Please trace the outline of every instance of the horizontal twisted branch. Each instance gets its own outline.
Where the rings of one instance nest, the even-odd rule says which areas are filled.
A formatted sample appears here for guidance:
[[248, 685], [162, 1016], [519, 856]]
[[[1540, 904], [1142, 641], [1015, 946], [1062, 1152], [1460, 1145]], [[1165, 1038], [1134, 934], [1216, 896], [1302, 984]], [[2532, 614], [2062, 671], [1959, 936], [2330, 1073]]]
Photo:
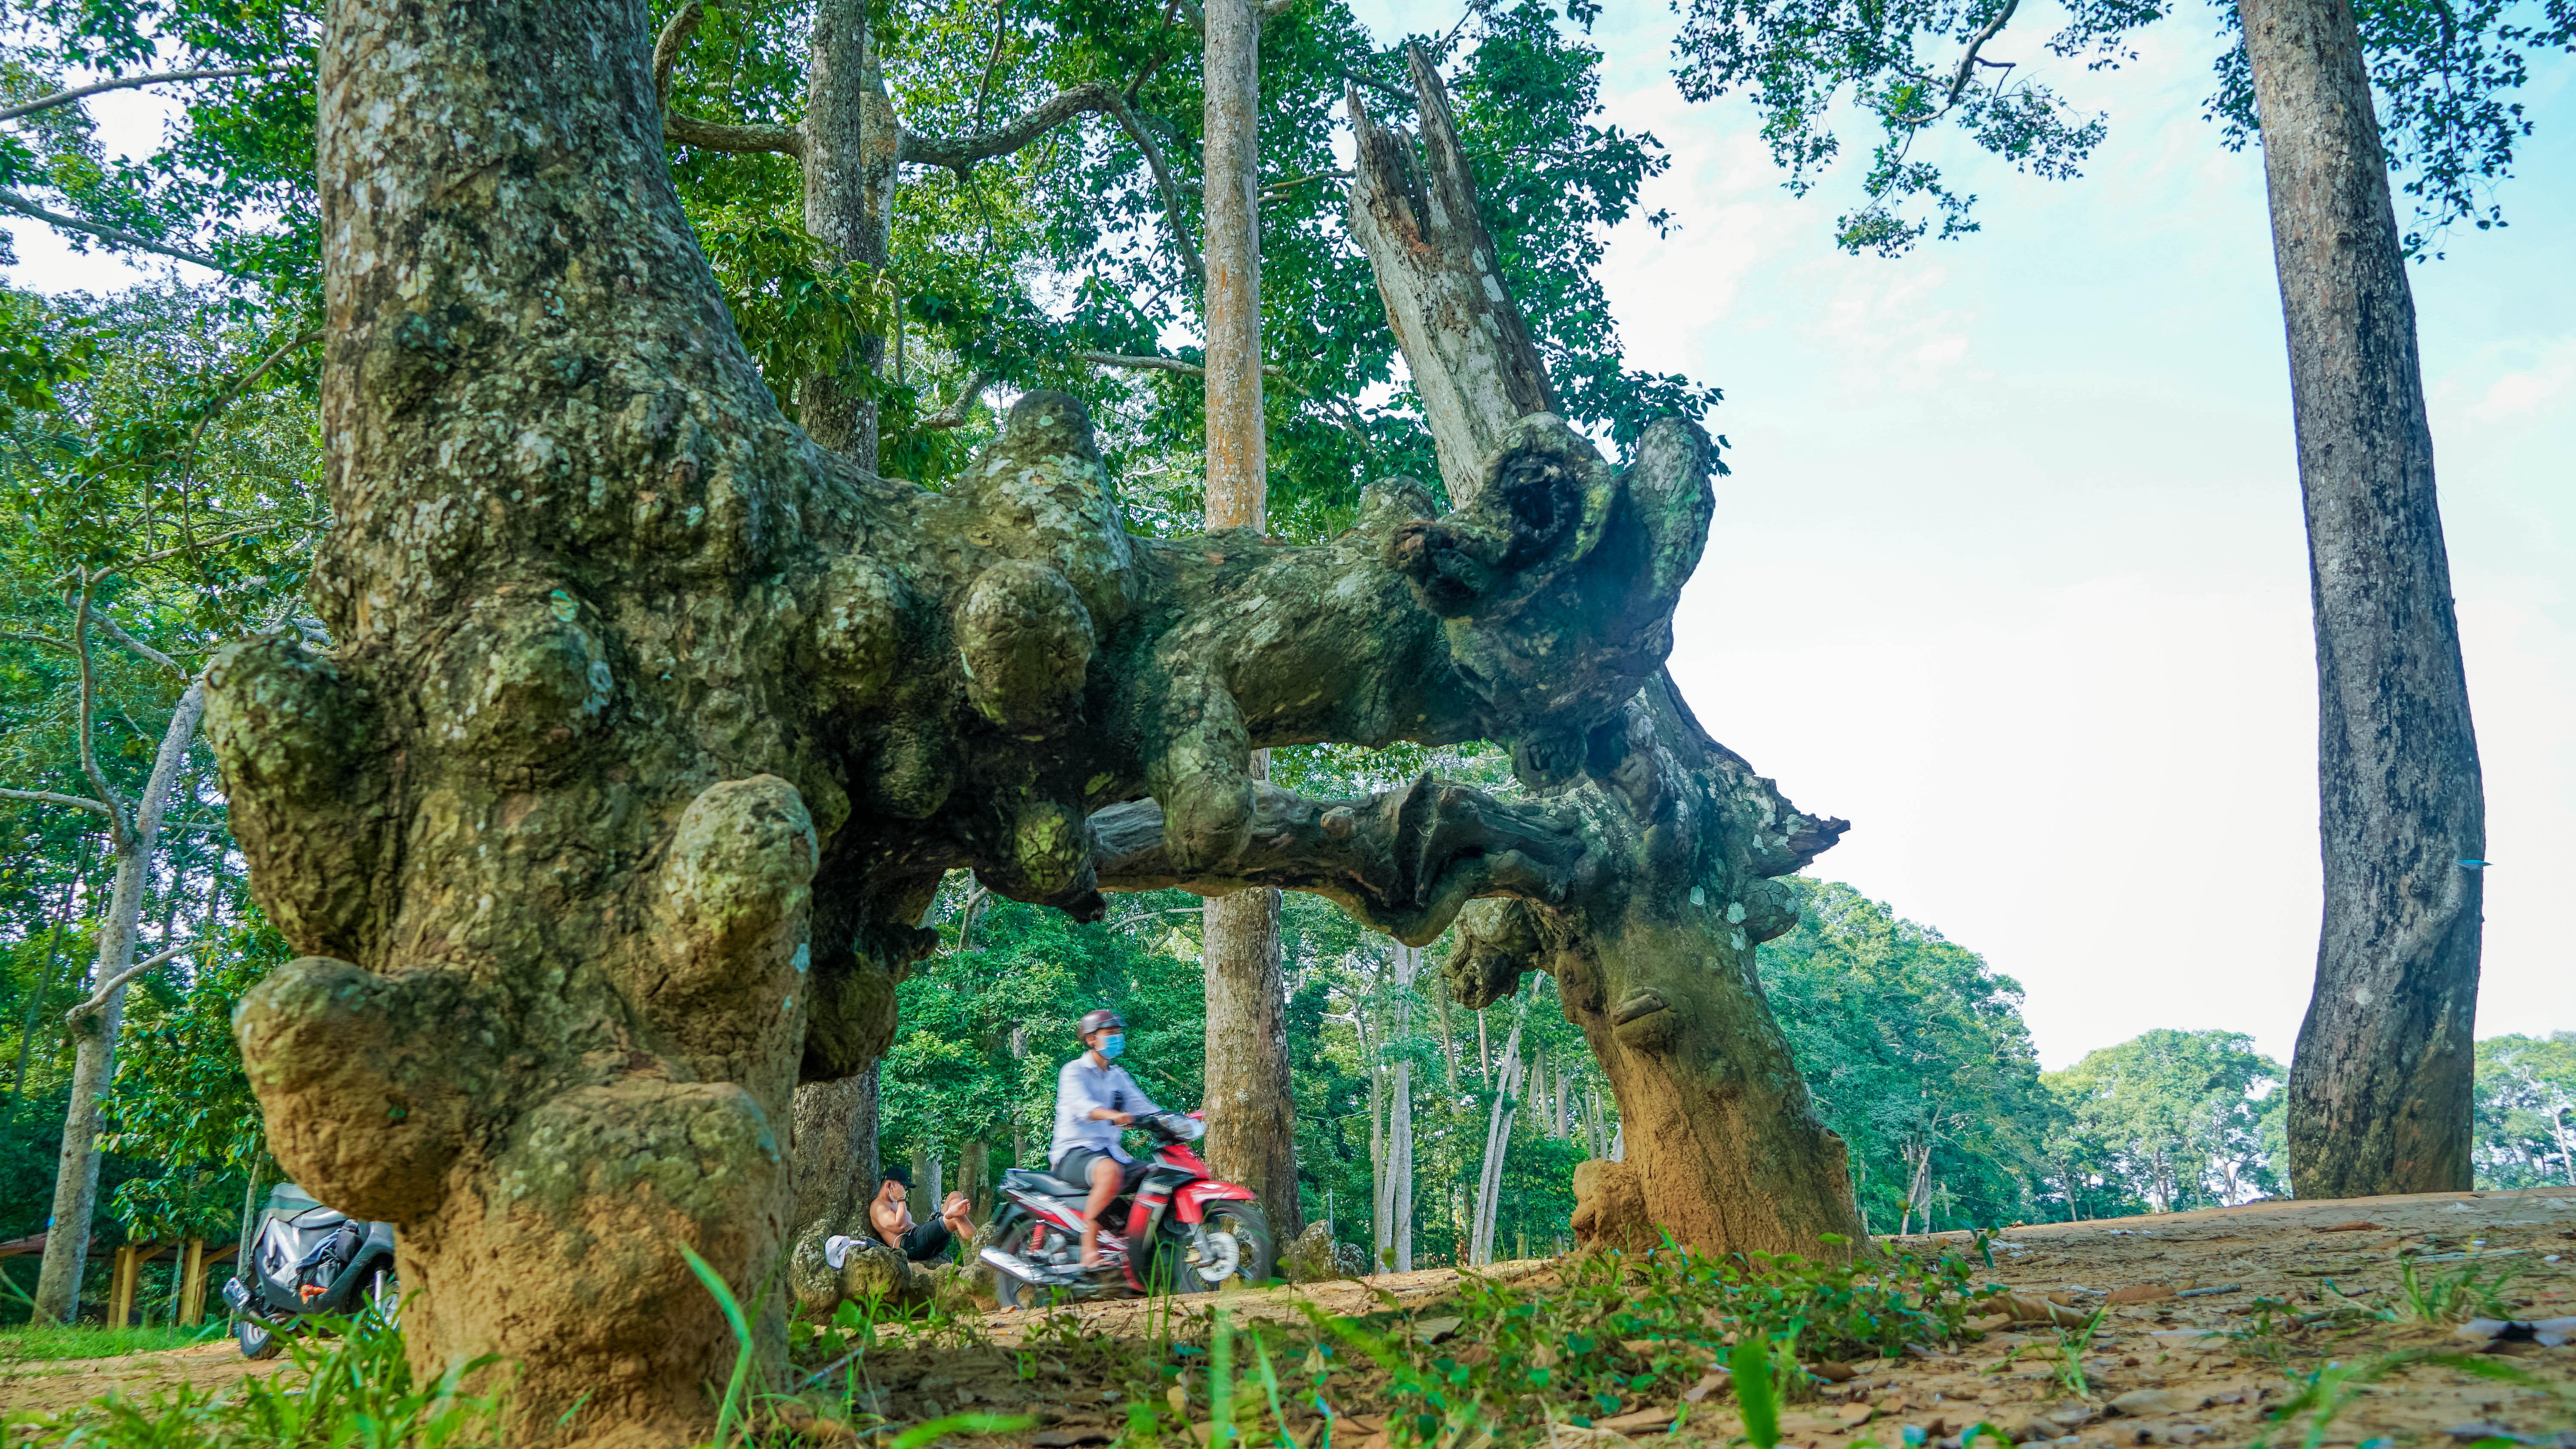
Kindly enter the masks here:
[[1163, 845], [1163, 809], [1150, 799], [1109, 807], [1090, 816], [1101, 888], [1112, 892], [1178, 888], [1210, 896], [1254, 886], [1323, 894], [1366, 923], [1414, 946], [1437, 938], [1470, 899], [1496, 894], [1560, 904], [1596, 884], [1602, 868], [1572, 813], [1544, 803], [1504, 800], [1470, 786], [1436, 780], [1426, 773], [1403, 788], [1352, 800], [1312, 800], [1263, 783], [1256, 786], [1253, 822], [1244, 849], [1230, 861], [1195, 872], [1177, 869]]

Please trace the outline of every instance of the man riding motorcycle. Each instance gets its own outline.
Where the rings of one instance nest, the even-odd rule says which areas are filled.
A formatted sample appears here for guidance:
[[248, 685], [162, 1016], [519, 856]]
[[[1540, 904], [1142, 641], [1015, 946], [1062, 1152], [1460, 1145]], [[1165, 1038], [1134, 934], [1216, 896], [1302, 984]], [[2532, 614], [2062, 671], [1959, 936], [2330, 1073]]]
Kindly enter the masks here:
[[1089, 1012], [1078, 1022], [1078, 1037], [1087, 1049], [1060, 1069], [1054, 1129], [1050, 1152], [1054, 1175], [1070, 1183], [1088, 1184], [1089, 1194], [1082, 1216], [1081, 1263], [1087, 1270], [1103, 1264], [1098, 1238], [1101, 1216], [1122, 1193], [1133, 1189], [1149, 1165], [1125, 1152], [1120, 1133], [1139, 1116], [1161, 1111], [1114, 1061], [1124, 1050], [1125, 1022], [1117, 1012], [1104, 1008]]
[[[1125, 1046], [1125, 1022], [1105, 1008], [1085, 1014], [1076, 1028], [1086, 1051], [1060, 1070], [1055, 1132], [1050, 1144], [1050, 1171], [1007, 1169], [982, 1263], [994, 1269], [993, 1292], [1005, 1309], [1024, 1305], [1031, 1291], [1088, 1298], [1214, 1291], [1225, 1284], [1267, 1281], [1277, 1260], [1266, 1223], [1251, 1189], [1219, 1180], [1190, 1147], [1206, 1134], [1198, 1116], [1159, 1108], [1115, 1062]], [[1126, 1152], [1119, 1134], [1131, 1125], [1153, 1143], [1142, 1160]]]

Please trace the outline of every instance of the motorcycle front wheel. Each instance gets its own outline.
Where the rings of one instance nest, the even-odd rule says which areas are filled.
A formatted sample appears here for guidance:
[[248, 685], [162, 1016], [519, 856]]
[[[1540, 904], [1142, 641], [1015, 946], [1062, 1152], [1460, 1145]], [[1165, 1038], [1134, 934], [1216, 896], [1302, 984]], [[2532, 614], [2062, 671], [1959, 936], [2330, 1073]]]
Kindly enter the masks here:
[[235, 1319], [234, 1334], [242, 1357], [249, 1360], [263, 1360], [275, 1357], [283, 1348], [279, 1337], [269, 1325], [247, 1317]]
[[1207, 1249], [1202, 1255], [1188, 1226], [1172, 1222], [1163, 1259], [1172, 1291], [1182, 1293], [1213, 1292], [1230, 1283], [1238, 1287], [1255, 1287], [1269, 1280], [1275, 1271], [1276, 1252], [1266, 1219], [1257, 1203], [1238, 1201], [1221, 1201], [1208, 1204], [1205, 1215]]
[[389, 1326], [399, 1327], [401, 1292], [399, 1279], [390, 1268], [379, 1268], [374, 1275], [367, 1295], [366, 1308]]

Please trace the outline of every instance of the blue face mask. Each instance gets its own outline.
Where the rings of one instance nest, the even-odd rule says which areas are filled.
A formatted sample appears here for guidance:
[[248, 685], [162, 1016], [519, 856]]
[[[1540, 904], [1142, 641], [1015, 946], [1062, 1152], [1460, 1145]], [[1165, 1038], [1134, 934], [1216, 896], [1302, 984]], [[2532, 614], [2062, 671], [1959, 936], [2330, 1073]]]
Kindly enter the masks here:
[[1124, 1033], [1111, 1033], [1102, 1038], [1097, 1048], [1102, 1058], [1114, 1060], [1124, 1052]]

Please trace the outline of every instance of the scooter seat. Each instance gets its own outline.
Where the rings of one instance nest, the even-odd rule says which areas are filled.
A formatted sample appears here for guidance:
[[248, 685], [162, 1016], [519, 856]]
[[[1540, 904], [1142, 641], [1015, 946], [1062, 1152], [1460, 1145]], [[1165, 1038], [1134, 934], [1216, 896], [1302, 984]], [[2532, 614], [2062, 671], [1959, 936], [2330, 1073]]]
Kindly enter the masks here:
[[1056, 1197], [1076, 1197], [1086, 1195], [1088, 1189], [1047, 1173], [1029, 1169], [1012, 1168], [1005, 1171], [1005, 1185]]

